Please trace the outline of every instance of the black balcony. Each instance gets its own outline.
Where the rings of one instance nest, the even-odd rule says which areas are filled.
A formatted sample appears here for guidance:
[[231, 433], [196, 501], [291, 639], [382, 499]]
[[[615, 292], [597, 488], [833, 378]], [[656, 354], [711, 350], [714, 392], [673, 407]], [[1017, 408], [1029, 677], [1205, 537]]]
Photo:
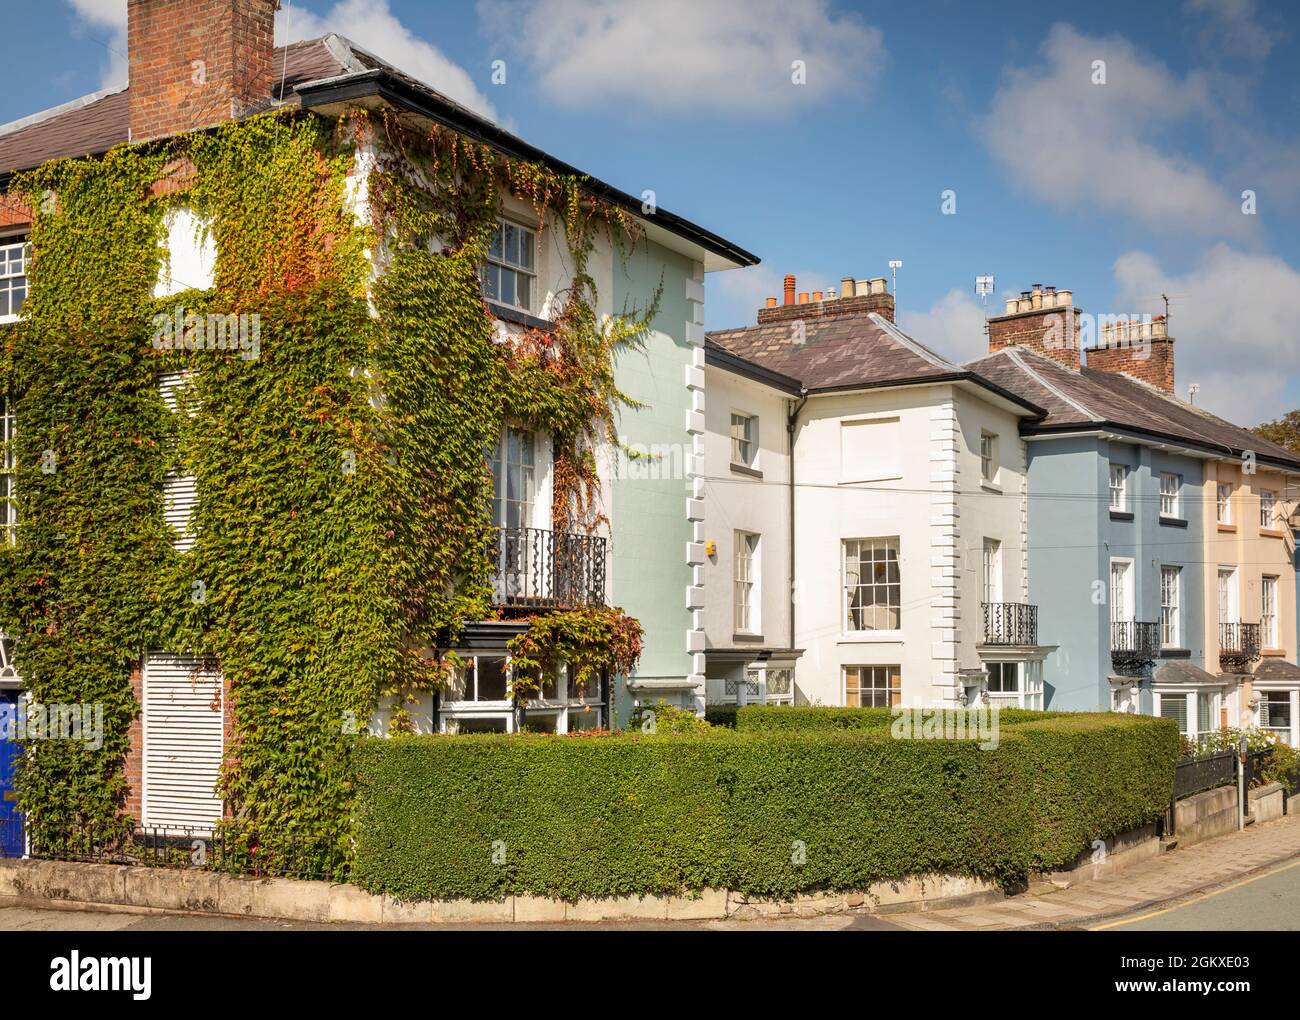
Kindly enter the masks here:
[[1112, 665], [1117, 674], [1127, 676], [1140, 675], [1142, 671], [1156, 661], [1160, 650], [1159, 627], [1157, 623], [1123, 621], [1111, 623], [1111, 647]]
[[1037, 624], [1038, 606], [1029, 604], [1017, 603], [982, 603], [983, 619], [983, 641], [984, 645], [1032, 646], [1037, 644]]
[[489, 554], [493, 562], [493, 601], [498, 606], [524, 608], [559, 608], [583, 605], [605, 605], [607, 540], [602, 537], [532, 528], [496, 529], [490, 541]]
[[1261, 640], [1261, 628], [1259, 624], [1239, 623], [1220, 623], [1219, 628], [1219, 663], [1221, 672], [1245, 672], [1251, 663], [1260, 658]]

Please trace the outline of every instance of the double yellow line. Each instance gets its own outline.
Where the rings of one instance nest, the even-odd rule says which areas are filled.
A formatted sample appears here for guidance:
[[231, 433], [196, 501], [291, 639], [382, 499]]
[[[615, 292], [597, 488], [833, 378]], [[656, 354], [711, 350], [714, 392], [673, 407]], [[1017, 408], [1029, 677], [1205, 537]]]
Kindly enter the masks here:
[[1268, 870], [1227, 886], [1205, 893], [1197, 895], [1190, 899], [1159, 910], [1152, 911], [1135, 917], [1130, 917], [1091, 927], [1089, 931], [1098, 931], [1132, 924], [1169, 913], [1214, 897], [1260, 880], [1300, 866], [1300, 858], [1287, 864]]

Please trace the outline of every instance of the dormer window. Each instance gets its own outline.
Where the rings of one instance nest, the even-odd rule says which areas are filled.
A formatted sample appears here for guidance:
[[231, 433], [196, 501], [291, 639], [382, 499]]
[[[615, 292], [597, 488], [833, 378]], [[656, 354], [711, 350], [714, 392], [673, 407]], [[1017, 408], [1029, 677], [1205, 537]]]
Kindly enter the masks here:
[[27, 295], [27, 276], [30, 259], [30, 246], [23, 237], [5, 240], [0, 240], [0, 321], [12, 320], [17, 317]]
[[499, 219], [488, 249], [487, 260], [482, 269], [483, 296], [487, 300], [525, 311], [532, 312], [535, 288], [535, 271], [534, 258], [536, 241], [534, 231], [504, 219]]

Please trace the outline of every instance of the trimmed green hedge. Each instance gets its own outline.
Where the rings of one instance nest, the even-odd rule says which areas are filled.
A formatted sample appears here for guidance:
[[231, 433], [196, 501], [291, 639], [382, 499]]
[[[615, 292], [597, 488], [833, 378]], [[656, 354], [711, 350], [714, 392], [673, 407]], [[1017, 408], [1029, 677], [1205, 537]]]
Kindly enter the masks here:
[[[767, 705], [749, 705], [738, 709], [734, 706], [730, 706], [736, 729], [751, 731], [796, 731], [867, 730], [889, 729], [893, 721], [893, 711], [889, 708], [865, 708]], [[1073, 713], [1049, 712], [1010, 708], [999, 710], [999, 724], [1003, 726], [1045, 719], [1070, 717]]]
[[1168, 803], [1177, 751], [1177, 729], [1169, 720], [1117, 715], [1077, 715], [1002, 727], [998, 748], [982, 752], [973, 740], [892, 740], [887, 732], [711, 732], [686, 736], [443, 736], [364, 740], [359, 749], [358, 843], [353, 879], [368, 890], [410, 898], [490, 898], [527, 893], [567, 898], [677, 892], [711, 887], [784, 897], [815, 889], [863, 888], [878, 880], [932, 872], [961, 873], [1015, 882], [1031, 869], [1065, 866], [1095, 840], [1154, 821]]

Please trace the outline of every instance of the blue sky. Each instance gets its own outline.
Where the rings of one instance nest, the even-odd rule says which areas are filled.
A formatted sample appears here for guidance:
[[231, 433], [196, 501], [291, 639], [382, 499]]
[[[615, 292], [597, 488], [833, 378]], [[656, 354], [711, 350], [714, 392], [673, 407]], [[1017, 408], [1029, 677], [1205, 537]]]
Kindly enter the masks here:
[[[836, 287], [841, 276], [887, 276], [886, 260], [899, 258], [899, 320], [919, 338], [957, 358], [982, 352], [981, 309], [972, 292], [975, 274], [994, 273], [1000, 297], [1040, 282], [1071, 289], [1086, 313], [1157, 313], [1170, 294], [1180, 394], [1191, 381], [1202, 386], [1198, 402], [1247, 424], [1300, 407], [1300, 19], [1289, 5], [1237, 0], [1073, 4], [946, 2], [866, 5], [826, 0], [530, 0], [427, 3], [410, 0], [311, 0], [282, 7], [279, 33], [297, 38], [337, 30], [572, 163], [634, 194], [650, 188], [660, 203], [759, 254], [763, 266], [709, 277], [706, 308], [709, 327], [749, 324], [764, 294], [778, 294], [783, 273], [798, 273], [800, 291]], [[0, 94], [0, 123], [76, 97], [124, 77], [125, 0], [57, 0], [39, 5], [9, 0], [7, 88]], [[506, 83], [491, 82], [495, 60], [505, 60]], [[804, 62], [806, 84], [791, 82], [796, 60]], [[940, 211], [947, 190], [956, 195], [956, 213]], [[1241, 211], [1245, 190], [1255, 194], [1255, 214]]]

